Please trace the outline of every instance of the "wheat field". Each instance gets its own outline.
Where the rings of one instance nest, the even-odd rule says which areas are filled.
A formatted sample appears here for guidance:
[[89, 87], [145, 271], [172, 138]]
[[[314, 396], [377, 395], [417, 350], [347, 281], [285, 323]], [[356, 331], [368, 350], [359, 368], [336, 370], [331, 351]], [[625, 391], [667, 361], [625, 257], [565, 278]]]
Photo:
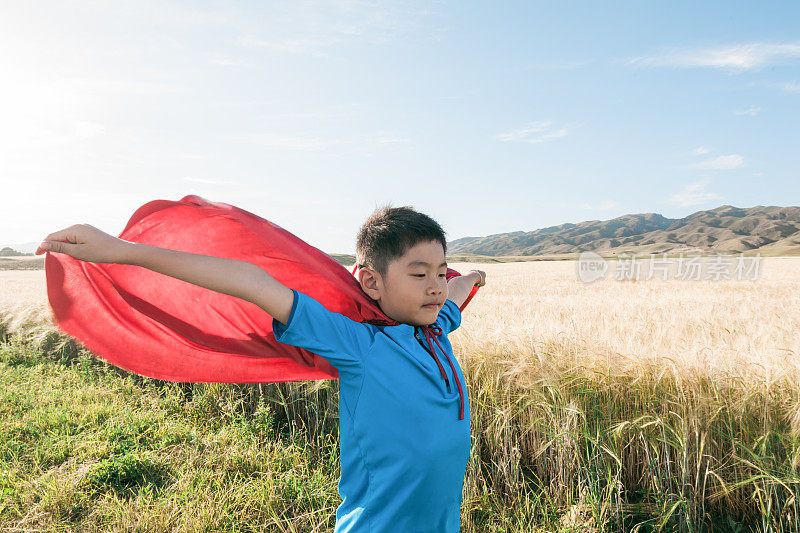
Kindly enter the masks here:
[[[617, 280], [609, 277], [590, 283], [578, 280], [575, 261], [565, 261], [480, 265], [490, 281], [463, 313], [463, 327], [456, 339], [462, 357], [484, 357], [490, 354], [505, 354], [509, 373], [524, 376], [526, 368], [553, 364], [584, 368], [614, 374], [635, 376], [645, 367], [721, 379], [759, 379], [797, 378], [800, 342], [800, 258], [769, 258], [763, 260], [757, 280], [678, 280], [671, 276], [666, 279]], [[452, 265], [456, 270], [465, 271], [475, 267], [465, 263]], [[558, 354], [557, 361], [542, 358]]]
[[[800, 454], [800, 364], [800, 258], [764, 258], [755, 280], [603, 279], [586, 284], [579, 279], [576, 260], [493, 264], [453, 263], [449, 266], [463, 273], [475, 267], [486, 271], [486, 284], [464, 310], [461, 327], [449, 337], [465, 374], [472, 414], [473, 452], [467, 469], [462, 514], [464, 531], [529, 531], [542, 526], [588, 531], [653, 530], [695, 531], [713, 526], [720, 530], [800, 531], [797, 524]], [[6, 332], [18, 332], [33, 339], [49, 329], [43, 271], [0, 271], [0, 322]], [[505, 515], [478, 516], [476, 509], [489, 497]], [[307, 416], [313, 409], [298, 410], [297, 417]], [[314, 409], [331, 409], [328, 401]]]

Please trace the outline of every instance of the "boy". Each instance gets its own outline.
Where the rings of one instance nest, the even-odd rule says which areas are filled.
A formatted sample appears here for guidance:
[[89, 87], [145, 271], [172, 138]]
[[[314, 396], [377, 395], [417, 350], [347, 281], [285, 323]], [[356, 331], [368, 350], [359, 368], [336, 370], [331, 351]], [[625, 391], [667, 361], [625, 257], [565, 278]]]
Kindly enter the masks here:
[[433, 219], [408, 207], [384, 207], [371, 215], [360, 230], [357, 241], [358, 280], [364, 292], [377, 302], [386, 315], [401, 323], [396, 326], [377, 326], [352, 320], [341, 314], [331, 312], [311, 297], [281, 284], [259, 267], [246, 262], [187, 253], [119, 240], [88, 225], [78, 225], [47, 236], [51, 247], [40, 246], [40, 250], [60, 252], [85, 261], [133, 264], [254, 303], [272, 316], [275, 340], [317, 353], [338, 369], [340, 380], [340, 429], [341, 473], [338, 490], [343, 500], [337, 510], [335, 532], [458, 532], [460, 525], [461, 492], [470, 448], [470, 412], [463, 375], [446, 336], [461, 324], [460, 308], [475, 284], [484, 285], [485, 275], [480, 270], [446, 281], [446, 242], [442, 228]]

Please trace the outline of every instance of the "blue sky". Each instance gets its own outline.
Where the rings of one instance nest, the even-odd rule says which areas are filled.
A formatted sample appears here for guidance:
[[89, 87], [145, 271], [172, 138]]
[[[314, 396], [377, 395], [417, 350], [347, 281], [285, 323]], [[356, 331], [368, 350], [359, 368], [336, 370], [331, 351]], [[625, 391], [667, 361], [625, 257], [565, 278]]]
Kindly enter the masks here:
[[153, 199], [178, 199], [190, 193], [235, 205], [274, 221], [325, 252], [353, 253], [356, 232], [367, 215], [380, 204], [411, 205], [440, 221], [450, 240], [652, 211], [675, 218], [722, 205], [798, 205], [800, 201], [800, 7], [799, 3], [709, 2], [377, 2], [338, 0], [329, 2], [4, 2], [0, 7], [0, 117], [0, 185], [5, 202], [0, 215], [0, 243], [36, 242], [49, 233], [85, 221], [117, 236], [137, 207]]

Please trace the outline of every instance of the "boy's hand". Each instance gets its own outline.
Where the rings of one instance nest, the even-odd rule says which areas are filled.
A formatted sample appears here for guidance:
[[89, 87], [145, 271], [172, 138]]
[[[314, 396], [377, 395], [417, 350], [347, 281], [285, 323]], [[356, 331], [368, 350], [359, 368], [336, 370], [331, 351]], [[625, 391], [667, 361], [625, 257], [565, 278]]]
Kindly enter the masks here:
[[123, 263], [130, 243], [121, 239], [112, 236], [88, 224], [78, 224], [57, 232], [49, 234], [36, 250], [34, 255], [40, 255], [48, 251], [65, 254], [79, 260], [96, 263]]
[[479, 280], [474, 285], [481, 287], [485, 285], [485, 280], [486, 276], [484, 271], [478, 270], [472, 270], [469, 272], [474, 272], [478, 274]]

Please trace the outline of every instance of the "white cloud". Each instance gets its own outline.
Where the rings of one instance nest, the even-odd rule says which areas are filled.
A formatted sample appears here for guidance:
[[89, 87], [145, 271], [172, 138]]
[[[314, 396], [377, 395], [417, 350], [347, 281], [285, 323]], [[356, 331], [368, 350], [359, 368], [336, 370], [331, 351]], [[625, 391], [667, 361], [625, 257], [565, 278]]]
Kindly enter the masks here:
[[408, 139], [395, 137], [380, 137], [373, 140], [377, 144], [396, 144], [405, 143], [409, 141]]
[[270, 148], [304, 151], [325, 151], [335, 147], [347, 147], [357, 150], [363, 150], [376, 147], [398, 144], [409, 142], [409, 139], [380, 134], [375, 136], [359, 140], [328, 139], [311, 136], [295, 136], [272, 133], [264, 133], [232, 137], [236, 140], [247, 142]]
[[102, 124], [97, 122], [91, 121], [80, 120], [75, 123], [75, 132], [78, 137], [84, 139], [93, 137], [105, 133], [108, 129]]
[[684, 207], [697, 205], [706, 203], [711, 201], [722, 200], [721, 196], [709, 191], [706, 191], [705, 188], [708, 184], [709, 180], [705, 179], [697, 182], [686, 185], [682, 190], [672, 195], [669, 200], [670, 202]]
[[256, 31], [242, 34], [237, 41], [240, 46], [253, 49], [266, 49], [284, 53], [309, 55], [319, 57], [331, 57], [330, 48], [341, 43], [380, 44], [400, 40], [407, 44], [415, 40], [438, 41], [448, 29], [442, 22], [442, 13], [433, 10], [435, 2], [427, 2], [424, 8], [418, 8], [405, 2], [391, 4], [366, 0], [336, 0], [328, 2], [317, 2], [310, 0], [300, 0], [275, 6], [270, 13], [270, 28], [263, 29], [265, 24], [255, 24]]
[[338, 38], [319, 39], [299, 38], [290, 38], [284, 39], [266, 40], [251, 36], [246, 36], [238, 39], [239, 44], [247, 48], [254, 48], [267, 49], [279, 52], [310, 55], [318, 57], [329, 57], [330, 55], [325, 49], [334, 44], [342, 40]]
[[519, 70], [570, 70], [578, 68], [588, 64], [588, 61], [563, 61], [565, 62], [544, 63], [530, 64], [521, 66]]
[[4, 161], [2, 155], [9, 155], [36, 160], [40, 158], [42, 151], [50, 151], [60, 147], [75, 150], [81, 147], [92, 146], [91, 141], [107, 136], [111, 132], [105, 124], [90, 119], [76, 118], [68, 116], [61, 117], [55, 112], [51, 115], [33, 114], [19, 118], [9, 113], [10, 122], [15, 127], [0, 126], [0, 162]]
[[308, 136], [294, 136], [270, 133], [256, 134], [246, 136], [241, 139], [248, 142], [271, 148], [307, 151], [316, 151], [325, 150], [334, 146], [343, 144], [346, 141], [338, 140], [329, 140]]
[[229, 180], [216, 180], [203, 178], [199, 178], [188, 176], [182, 178], [183, 181], [205, 184], [210, 185], [242, 185], [242, 183], [240, 182]]
[[711, 149], [706, 147], [701, 146], [692, 150], [691, 153], [694, 155], [703, 155], [709, 153], [710, 153]]
[[606, 201], [601, 201], [595, 204], [583, 203], [579, 206], [583, 209], [600, 210], [610, 210], [617, 209], [621, 206], [615, 201], [611, 200], [604, 200]]
[[212, 64], [225, 67], [232, 66], [241, 66], [245, 65], [245, 62], [239, 59], [235, 59], [230, 56], [229, 55], [217, 52], [215, 52], [210, 55], [209, 59]]
[[784, 90], [791, 92], [800, 92], [800, 83], [796, 82], [791, 82], [787, 83], [783, 86]]
[[178, 84], [128, 79], [118, 79], [102, 77], [70, 77], [57, 79], [53, 82], [55, 91], [69, 93], [93, 93], [97, 95], [105, 94], [123, 96], [135, 95], [150, 96], [158, 96], [169, 93], [182, 92], [186, 88]]
[[724, 68], [736, 71], [744, 71], [795, 59], [800, 58], [800, 43], [754, 43], [708, 47], [672, 47], [654, 55], [632, 58], [626, 62], [630, 65], [689, 67], [701, 67]]
[[502, 141], [517, 141], [531, 143], [539, 143], [551, 140], [565, 137], [570, 129], [574, 128], [576, 124], [569, 124], [559, 127], [553, 127], [551, 119], [529, 123], [525, 126], [507, 133], [497, 134], [495, 138]]
[[760, 113], [762, 107], [750, 106], [748, 109], [739, 111], [734, 111], [734, 114], [739, 115], [744, 115], [755, 116]]
[[728, 155], [721, 156], [692, 165], [693, 168], [711, 169], [722, 170], [733, 169], [742, 167], [744, 165], [743, 156], [736, 154]]

